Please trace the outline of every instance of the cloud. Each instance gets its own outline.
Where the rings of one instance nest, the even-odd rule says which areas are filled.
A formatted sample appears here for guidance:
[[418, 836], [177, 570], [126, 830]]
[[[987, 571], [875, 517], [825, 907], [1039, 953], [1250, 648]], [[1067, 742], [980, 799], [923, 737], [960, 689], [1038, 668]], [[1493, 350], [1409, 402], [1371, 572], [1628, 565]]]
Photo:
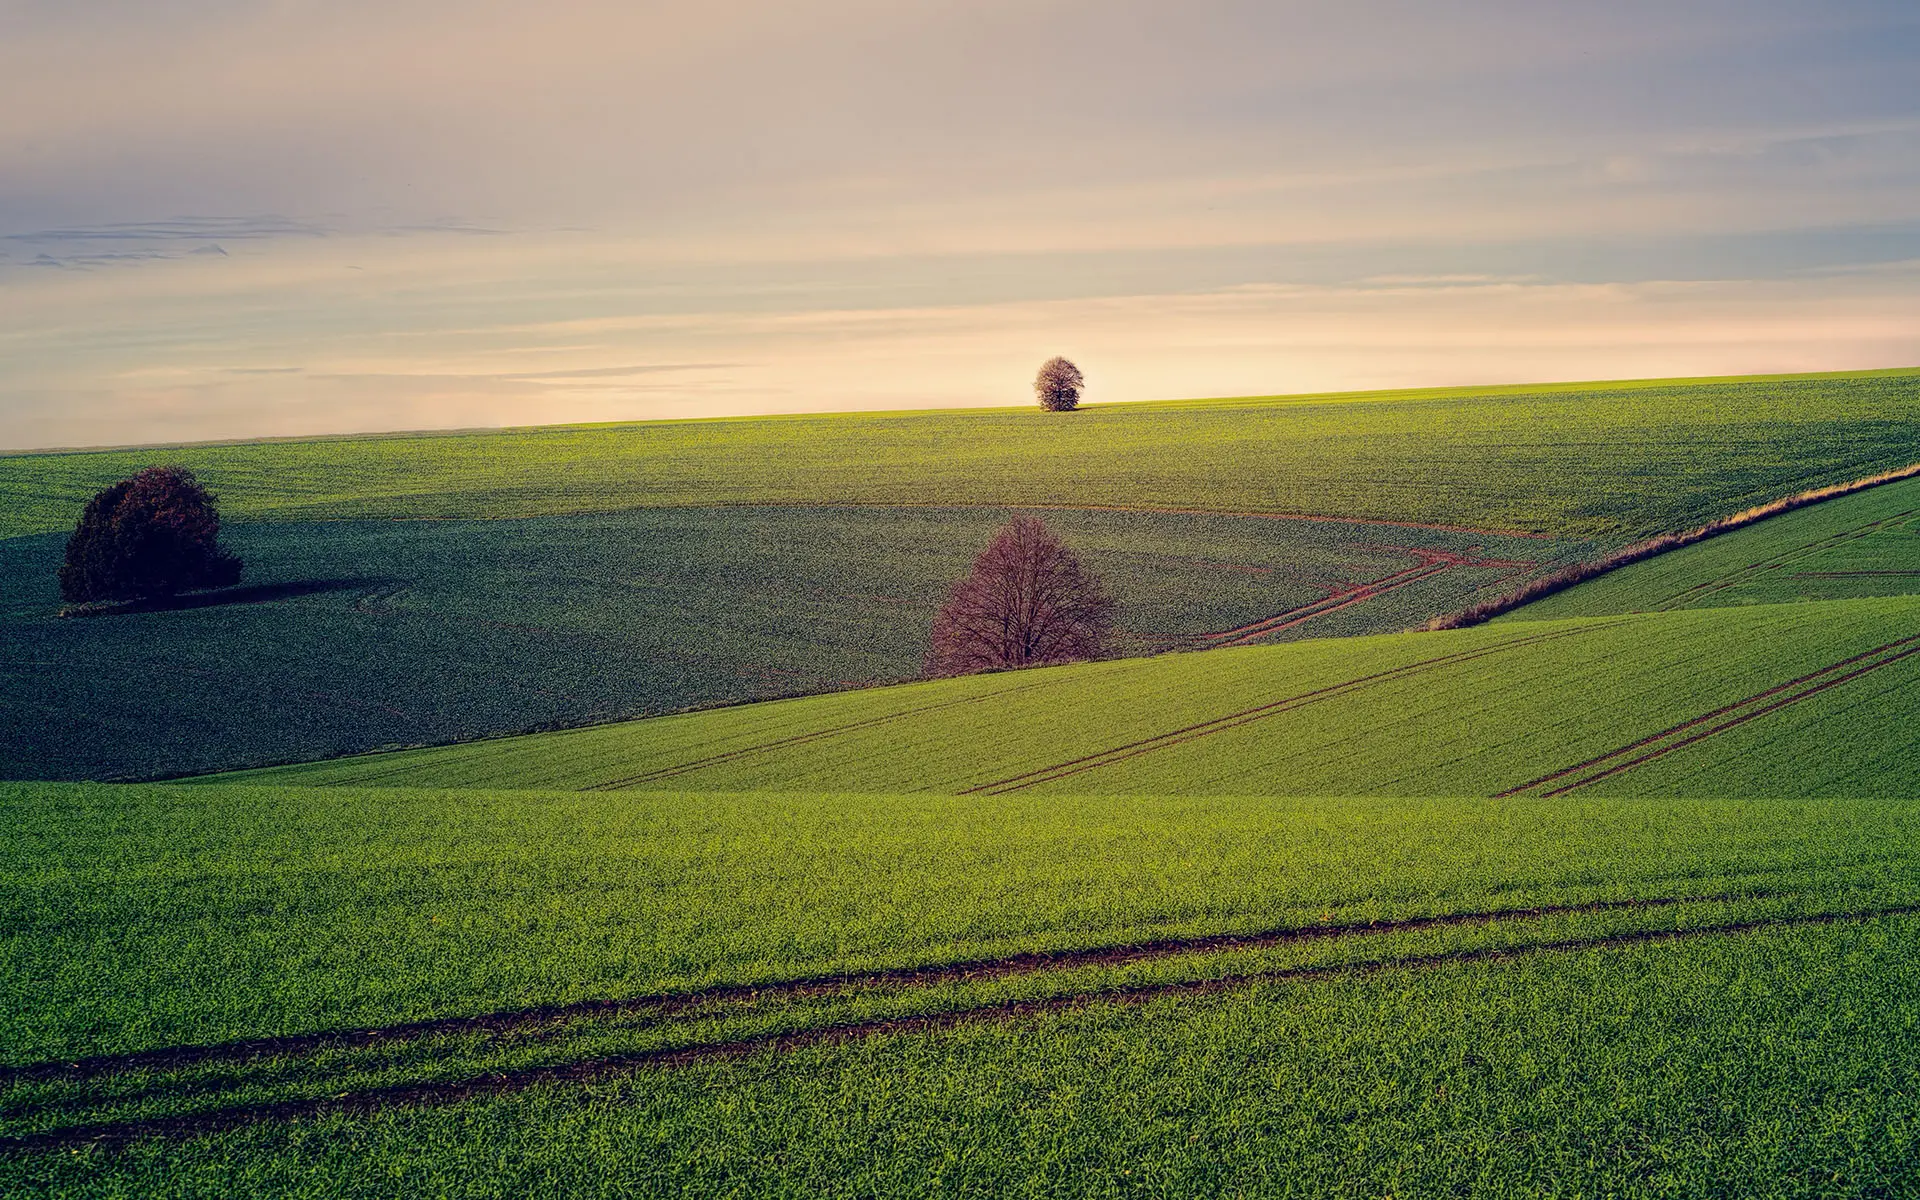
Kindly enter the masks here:
[[[1089, 346], [1117, 396], [1650, 369], [1743, 369], [1733, 358], [1866, 366], [1909, 344], [1841, 301], [1862, 296], [1902, 314], [1920, 241], [1920, 105], [1912, 87], [1920, 11], [1904, 0], [1547, 0], [1194, 0], [914, 0], [648, 2], [465, 0], [17, 0], [0, 11], [0, 444], [73, 439], [90, 419], [159, 430], [290, 432], [364, 421], [459, 424], [814, 406], [986, 402], [1054, 343]], [[1618, 325], [1623, 311], [1670, 314], [1677, 344]], [[1531, 326], [1523, 302], [1556, 314], [1555, 332], [1536, 345], [1502, 333]], [[1831, 345], [1821, 350], [1780, 324], [1803, 301]], [[1726, 316], [1736, 283], [1777, 307]]]

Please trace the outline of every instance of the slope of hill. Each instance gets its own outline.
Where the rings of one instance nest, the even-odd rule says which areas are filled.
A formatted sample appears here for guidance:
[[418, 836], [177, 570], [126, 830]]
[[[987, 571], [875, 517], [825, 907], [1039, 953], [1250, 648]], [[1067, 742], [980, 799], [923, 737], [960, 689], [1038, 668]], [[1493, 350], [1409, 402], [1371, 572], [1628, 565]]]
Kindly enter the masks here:
[[1620, 569], [1525, 606], [1500, 619], [1507, 621], [1912, 593], [1920, 590], [1920, 479], [1908, 479], [1798, 509]]
[[[934, 607], [1010, 503], [1039, 503], [1119, 596], [1120, 653], [1403, 630], [1607, 550], [1634, 533], [1682, 526], [1788, 492], [1907, 462], [1920, 372], [1537, 387], [1117, 406], [1062, 416], [1023, 411], [875, 414], [349, 439], [0, 458], [0, 531], [50, 531], [0, 540], [0, 716], [17, 734], [0, 741], [0, 776], [139, 779], [509, 734], [901, 680], [915, 675]], [[182, 609], [61, 622], [51, 581], [64, 527], [91, 488], [159, 455], [194, 464], [225, 499], [230, 538], [250, 561], [247, 587]]]
[[[1615, 541], [1689, 526], [1795, 491], [1861, 477], [1914, 461], [1911, 423], [1920, 409], [1920, 369], [1838, 375], [1440, 390], [1119, 405], [1057, 415], [1022, 409], [826, 415], [270, 442], [176, 448], [160, 456], [198, 470], [234, 520], [511, 517], [711, 504], [1106, 505], [1339, 516], [1528, 531]], [[0, 537], [65, 530], [92, 491], [156, 459], [154, 450], [0, 456]]]
[[[1920, 784], [1905, 734], [1920, 706], [1920, 596], [1493, 625], [1460, 631], [1339, 639], [1009, 673], [758, 705], [575, 731], [311, 764], [212, 780], [341, 785], [655, 789], [1227, 794], [1482, 795], [1526, 788], [1550, 795], [1591, 787], [1628, 794], [1909, 796]], [[1764, 773], [1743, 767], [1756, 741], [1770, 745]]]
[[[263, 523], [233, 527], [227, 538], [248, 560], [248, 582], [235, 596], [184, 609], [61, 620], [54, 581], [64, 539], [54, 535], [0, 541], [0, 723], [0, 778], [147, 778], [600, 722], [695, 707], [901, 681], [919, 674], [932, 614], [1007, 513], [1004, 509], [663, 509], [503, 521]], [[1044, 514], [1118, 598], [1115, 651], [1125, 653], [1406, 627], [1590, 550], [1590, 543], [1382, 525], [1185, 514], [1057, 511]]]
[[[1783, 1168], [1878, 1185], [1903, 1178], [1920, 1056], [1910, 1002], [1920, 983], [1920, 812], [1911, 801], [1328, 800], [1324, 799], [625, 795], [6, 785], [0, 875], [10, 905], [0, 976], [0, 1189], [46, 1195], [112, 1188], [153, 1195], [276, 1190], [304, 1171], [337, 1189], [526, 1191], [606, 1179], [644, 1191], [711, 1191], [747, 1177], [802, 1189], [841, 1186], [835, 1165], [887, 1193], [1102, 1176], [1235, 1184], [1272, 1173], [1325, 1184], [1463, 1182], [1458, 1154], [1352, 1157], [1361, 1144], [1474, 1144], [1473, 1176], [1617, 1192], [1653, 1158], [1683, 1190], [1739, 1191]], [[977, 1151], [963, 1164], [933, 1152], [955, 1138]]]

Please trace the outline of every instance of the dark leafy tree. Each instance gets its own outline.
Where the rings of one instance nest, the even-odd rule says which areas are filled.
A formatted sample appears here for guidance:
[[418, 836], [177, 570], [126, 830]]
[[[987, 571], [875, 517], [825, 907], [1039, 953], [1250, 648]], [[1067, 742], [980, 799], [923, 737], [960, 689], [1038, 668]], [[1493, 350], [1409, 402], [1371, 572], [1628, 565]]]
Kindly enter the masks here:
[[74, 603], [168, 598], [185, 591], [227, 586], [239, 582], [241, 561], [218, 545], [219, 519], [213, 498], [184, 467], [150, 467], [97, 493], [88, 503], [68, 543], [58, 579], [64, 599]]
[[1035, 381], [1035, 390], [1040, 406], [1046, 411], [1070, 411], [1077, 408], [1084, 379], [1079, 367], [1063, 357], [1055, 356], [1043, 364]]
[[976, 558], [970, 574], [955, 584], [948, 600], [935, 617], [925, 669], [930, 676], [952, 676], [988, 670], [1080, 661], [1098, 656], [1108, 629], [1113, 603], [1076, 557], [1037, 517], [1017, 517], [1000, 530], [990, 545]]

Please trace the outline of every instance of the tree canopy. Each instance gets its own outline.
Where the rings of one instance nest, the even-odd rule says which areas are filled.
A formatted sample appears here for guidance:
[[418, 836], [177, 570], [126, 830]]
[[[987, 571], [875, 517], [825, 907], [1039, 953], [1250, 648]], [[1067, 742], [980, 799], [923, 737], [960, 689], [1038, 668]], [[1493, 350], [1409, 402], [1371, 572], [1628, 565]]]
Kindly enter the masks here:
[[1047, 411], [1070, 411], [1077, 408], [1084, 379], [1080, 369], [1066, 358], [1055, 356], [1042, 365], [1035, 381], [1034, 387], [1040, 406]]
[[925, 673], [934, 676], [960, 675], [985, 670], [1071, 662], [1094, 658], [1100, 653], [1111, 616], [1113, 602], [1075, 556], [1039, 518], [1022, 516], [1005, 525], [976, 559], [969, 575], [955, 584], [947, 601], [934, 620]]
[[232, 585], [239, 581], [242, 561], [218, 544], [219, 520], [214, 497], [184, 468], [155, 466], [105, 488], [88, 501], [67, 545], [58, 580], [64, 600], [75, 603], [169, 598], [181, 592]]

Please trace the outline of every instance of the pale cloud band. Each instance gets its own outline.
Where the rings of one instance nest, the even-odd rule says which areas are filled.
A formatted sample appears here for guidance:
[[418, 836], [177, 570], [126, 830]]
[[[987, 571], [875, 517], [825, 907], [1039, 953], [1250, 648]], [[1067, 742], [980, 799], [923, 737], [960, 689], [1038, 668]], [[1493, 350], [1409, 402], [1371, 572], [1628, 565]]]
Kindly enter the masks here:
[[0, 9], [0, 447], [754, 412], [1021, 402], [1034, 363], [1057, 351], [1081, 358], [1100, 399], [1439, 384], [1920, 364], [1920, 103], [1911, 86], [1920, 11], [1880, 2], [1145, 4], [542, 5], [205, 0], [72, 6], [33, 1]]

